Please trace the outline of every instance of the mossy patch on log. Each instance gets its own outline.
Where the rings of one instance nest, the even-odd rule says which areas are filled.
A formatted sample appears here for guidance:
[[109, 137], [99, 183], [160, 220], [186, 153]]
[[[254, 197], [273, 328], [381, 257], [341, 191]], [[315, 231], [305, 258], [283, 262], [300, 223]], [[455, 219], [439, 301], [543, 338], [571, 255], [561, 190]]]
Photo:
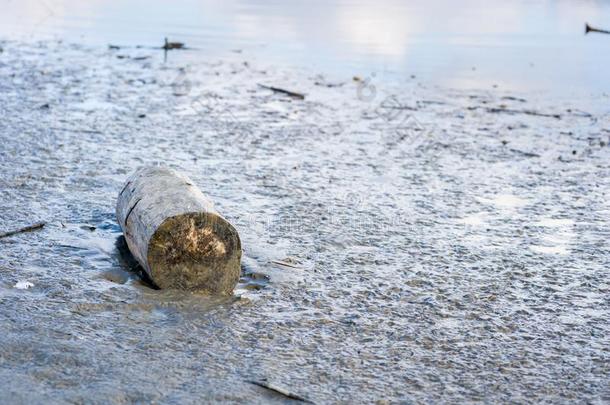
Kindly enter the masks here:
[[214, 293], [230, 294], [239, 278], [240, 270], [239, 262], [241, 254], [240, 242], [237, 233], [234, 228], [223, 219], [215, 214], [207, 213], [188, 213], [166, 219], [153, 235], [149, 243], [147, 258], [151, 271], [151, 275], [156, 284], [161, 288], [174, 288], [192, 290], [202, 290]]

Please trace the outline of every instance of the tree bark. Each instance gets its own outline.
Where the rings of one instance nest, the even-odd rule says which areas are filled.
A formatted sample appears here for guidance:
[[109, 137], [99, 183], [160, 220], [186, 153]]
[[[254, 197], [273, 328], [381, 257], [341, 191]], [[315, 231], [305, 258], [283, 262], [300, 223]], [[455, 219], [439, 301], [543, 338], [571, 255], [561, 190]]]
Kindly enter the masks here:
[[145, 167], [132, 174], [119, 194], [116, 210], [117, 219], [122, 229], [130, 251], [158, 287], [164, 288], [205, 291], [214, 294], [231, 294], [240, 277], [241, 243], [238, 233], [232, 225], [216, 212], [212, 204], [194, 184], [189, 178], [165, 167]]

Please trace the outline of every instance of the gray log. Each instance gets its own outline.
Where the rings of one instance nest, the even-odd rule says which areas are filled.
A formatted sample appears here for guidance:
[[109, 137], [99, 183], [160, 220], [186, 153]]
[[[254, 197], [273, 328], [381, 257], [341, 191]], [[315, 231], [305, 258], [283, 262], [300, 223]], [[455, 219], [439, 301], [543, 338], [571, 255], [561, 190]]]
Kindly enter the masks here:
[[136, 171], [129, 178], [119, 194], [116, 210], [117, 219], [122, 229], [130, 251], [158, 287], [165, 288], [206, 291], [215, 294], [231, 294], [240, 276], [241, 244], [238, 234], [234, 227], [214, 210], [213, 205], [194, 184], [189, 178], [165, 167], [146, 167]]

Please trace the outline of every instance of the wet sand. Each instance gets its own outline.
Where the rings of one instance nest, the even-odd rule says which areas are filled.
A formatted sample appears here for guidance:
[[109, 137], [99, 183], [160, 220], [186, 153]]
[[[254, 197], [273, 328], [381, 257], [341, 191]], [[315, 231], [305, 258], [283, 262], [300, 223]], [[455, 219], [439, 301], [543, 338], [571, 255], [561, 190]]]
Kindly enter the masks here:
[[[603, 402], [608, 399], [609, 271], [609, 199], [610, 123], [605, 95], [565, 101], [526, 92], [516, 93], [493, 87], [468, 90], [430, 85], [416, 78], [392, 82], [256, 63], [236, 55], [196, 62], [180, 54], [148, 49], [120, 49], [64, 43], [3, 41], [0, 57], [0, 223], [3, 231], [46, 220], [44, 229], [0, 239], [0, 375], [3, 381], [0, 402], [134, 402], [198, 403], [205, 401], [265, 403], [287, 399], [247, 381], [264, 380], [314, 402]], [[117, 247], [120, 231], [113, 213], [116, 197], [126, 176], [140, 165], [166, 163], [188, 174], [238, 229], [244, 246], [243, 275], [234, 297], [222, 299], [149, 289]], [[304, 101], [263, 88], [258, 83], [305, 93]], [[14, 287], [25, 280], [34, 286], [24, 289]]]

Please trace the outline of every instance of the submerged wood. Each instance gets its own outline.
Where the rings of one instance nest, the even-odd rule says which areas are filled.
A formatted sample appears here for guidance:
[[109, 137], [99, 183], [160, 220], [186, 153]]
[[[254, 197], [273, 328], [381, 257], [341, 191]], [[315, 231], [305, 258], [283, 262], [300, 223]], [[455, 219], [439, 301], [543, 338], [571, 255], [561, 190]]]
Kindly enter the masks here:
[[130, 176], [119, 195], [116, 210], [117, 219], [122, 229], [130, 251], [156, 285], [161, 288], [165, 288], [204, 291], [215, 294], [230, 294], [238, 281], [240, 273], [241, 245], [238, 234], [234, 227], [215, 210], [212, 204], [194, 184], [189, 178], [167, 167], [146, 167], [138, 170]]

